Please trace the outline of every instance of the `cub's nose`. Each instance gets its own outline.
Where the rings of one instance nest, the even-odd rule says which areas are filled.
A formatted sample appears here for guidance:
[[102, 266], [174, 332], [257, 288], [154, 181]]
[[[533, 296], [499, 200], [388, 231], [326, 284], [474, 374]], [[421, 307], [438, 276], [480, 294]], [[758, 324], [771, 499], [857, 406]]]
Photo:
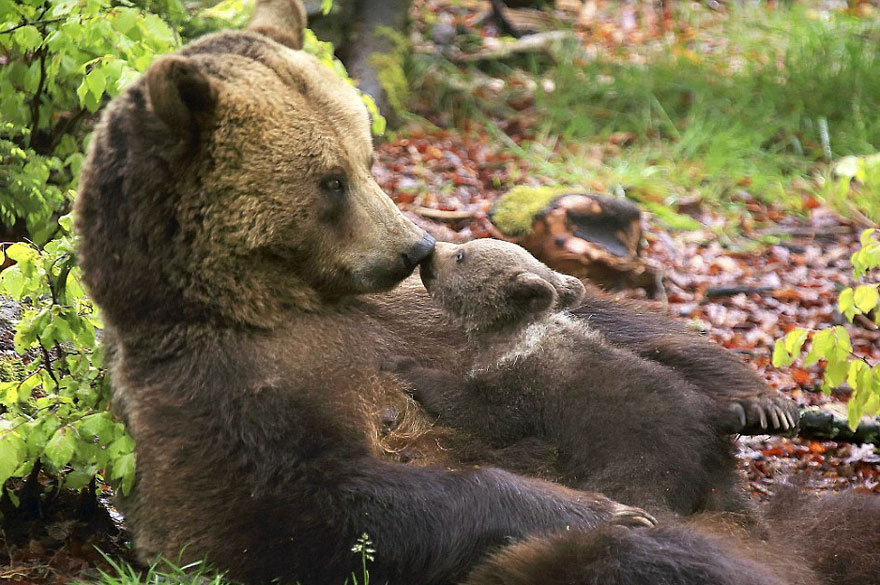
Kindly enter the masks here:
[[404, 263], [408, 270], [412, 271], [420, 263], [430, 256], [433, 251], [435, 244], [435, 238], [430, 235], [425, 233], [422, 239], [416, 244], [402, 255]]

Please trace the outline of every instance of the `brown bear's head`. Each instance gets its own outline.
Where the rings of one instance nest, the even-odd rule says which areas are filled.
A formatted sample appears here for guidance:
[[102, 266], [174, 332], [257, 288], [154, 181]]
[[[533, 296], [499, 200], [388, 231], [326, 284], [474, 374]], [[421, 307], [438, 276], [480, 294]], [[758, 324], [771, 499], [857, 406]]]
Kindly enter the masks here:
[[521, 247], [511, 243], [493, 239], [479, 239], [460, 245], [437, 243], [432, 259], [421, 267], [421, 278], [430, 295], [454, 318], [460, 321], [465, 328], [472, 332], [496, 331], [508, 328], [518, 328], [539, 318], [549, 311], [570, 308], [580, 301], [585, 291], [583, 284], [576, 278], [555, 272], [537, 260]]
[[287, 309], [312, 310], [331, 300], [354, 294], [387, 290], [407, 276], [432, 250], [433, 240], [404, 217], [371, 176], [372, 150], [369, 114], [355, 89], [301, 49], [305, 16], [298, 0], [259, 0], [250, 30], [212, 34], [154, 62], [146, 74], [109, 105], [95, 131], [82, 178], [77, 210], [82, 265], [90, 291], [112, 321], [216, 318], [262, 326], [277, 324]]

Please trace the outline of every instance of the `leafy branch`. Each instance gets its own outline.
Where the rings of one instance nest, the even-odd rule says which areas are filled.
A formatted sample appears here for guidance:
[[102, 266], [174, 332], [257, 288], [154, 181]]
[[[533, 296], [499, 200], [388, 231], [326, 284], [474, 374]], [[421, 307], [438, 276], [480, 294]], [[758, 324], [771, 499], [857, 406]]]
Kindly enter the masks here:
[[[854, 390], [848, 404], [848, 423], [854, 430], [863, 415], [880, 413], [880, 364], [874, 364], [864, 356], [856, 354], [853, 350], [850, 336], [845, 327], [838, 325], [828, 329], [815, 331], [799, 328], [793, 329], [775, 343], [772, 359], [774, 367], [789, 366], [799, 359], [806, 341], [810, 340], [810, 348], [803, 360], [803, 366], [812, 366], [824, 361], [824, 373], [822, 388], [826, 393], [846, 383]], [[849, 287], [840, 292], [838, 299], [838, 311], [852, 323], [857, 316], [873, 317], [874, 322], [880, 324], [880, 283], [874, 282]], [[858, 281], [880, 266], [880, 245], [876, 229], [868, 229], [861, 234], [859, 250], [852, 255], [853, 277]]]

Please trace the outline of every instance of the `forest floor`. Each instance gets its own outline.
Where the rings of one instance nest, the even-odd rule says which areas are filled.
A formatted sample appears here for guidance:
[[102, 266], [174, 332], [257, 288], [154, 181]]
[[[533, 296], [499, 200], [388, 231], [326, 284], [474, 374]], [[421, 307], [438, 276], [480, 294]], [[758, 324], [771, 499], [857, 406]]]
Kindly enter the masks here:
[[[677, 137], [648, 121], [641, 130], [621, 113], [622, 129], [610, 123], [562, 134], [547, 118], [567, 119], [553, 108], [575, 107], [569, 97], [560, 104], [552, 94], [567, 90], [560, 78], [564, 60], [551, 47], [546, 55], [472, 61], [467, 57], [504, 46], [484, 2], [420, 0], [413, 7], [416, 54], [430, 56], [410, 69], [422, 90], [409, 100], [416, 117], [378, 146], [376, 178], [411, 219], [442, 240], [457, 241], [480, 237], [504, 237], [488, 218], [496, 198], [515, 185], [565, 185], [609, 195], [624, 194], [661, 215], [644, 214], [645, 258], [662, 271], [669, 312], [743, 357], [774, 387], [792, 397], [799, 405], [841, 409], [848, 392], [821, 393], [821, 367], [776, 369], [770, 364], [774, 341], [795, 327], [818, 329], [846, 323], [852, 337], [854, 353], [876, 364], [880, 359], [880, 330], [866, 318], [851, 325], [835, 310], [838, 291], [854, 283], [849, 257], [857, 249], [859, 230], [876, 225], [880, 193], [850, 191], [842, 201], [829, 194], [832, 164], [822, 158], [821, 137], [812, 136], [806, 119], [791, 119], [784, 130], [815, 151], [768, 150], [762, 138], [746, 133], [729, 139], [733, 152], [727, 158], [707, 149], [677, 151], [667, 145], [683, 140], [712, 142], [707, 129], [690, 129], [700, 120], [708, 128], [725, 111], [649, 113], [648, 118], [667, 117], [677, 130]], [[687, 63], [708, 63], [716, 76], [738, 58], [763, 61], [767, 46], [778, 56], [778, 66], [803, 64], [789, 57], [794, 50], [778, 38], [785, 30], [816, 36], [810, 21], [840, 19], [876, 30], [876, 9], [868, 3], [851, 10], [832, 2], [801, 2], [788, 9], [769, 4], [739, 9], [670, 2], [677, 10], [657, 11], [655, 3], [589, 2], [557, 2], [550, 21], [532, 26], [573, 29], [586, 58], [613, 68], [619, 79], [603, 81], [613, 86], [624, 75], [619, 64], [634, 65], [651, 84], [650, 97], [673, 102], [651, 71], [652, 65], [676, 53]], [[793, 438], [755, 436], [739, 438], [741, 464], [757, 499], [770, 494], [774, 483], [790, 479], [820, 491], [851, 486], [880, 493], [880, 452], [873, 446]], [[603, 82], [591, 62], [578, 64], [586, 73], [578, 81], [584, 85]], [[699, 79], [680, 91], [688, 100], [702, 99]], [[449, 220], [438, 220], [432, 210], [454, 211]], [[734, 36], [758, 22], [770, 23], [745, 35]], [[437, 53], [456, 63], [454, 67], [438, 62]], [[769, 109], [785, 107], [786, 98]]]
[[[854, 353], [876, 363], [880, 360], [880, 330], [866, 319], [851, 325], [836, 312], [837, 291], [853, 283], [849, 257], [857, 247], [859, 231], [877, 221], [880, 202], [876, 192], [853, 190], [841, 198], [831, 189], [838, 154], [871, 154], [874, 126], [851, 117], [859, 98], [866, 113], [879, 111], [871, 100], [880, 95], [880, 75], [855, 58], [848, 41], [876, 37], [874, 6], [858, 2], [851, 11], [835, 2], [794, 2], [791, 9], [769, 2], [734, 10], [715, 3], [664, 3], [672, 8], [660, 12], [652, 2], [570, 1], [529, 27], [571, 31], [576, 43], [506, 57], [468, 58], [506, 46], [488, 13], [488, 2], [473, 0], [414, 0], [412, 48], [405, 67], [410, 84], [402, 126], [379, 142], [374, 172], [377, 180], [411, 219], [443, 241], [502, 236], [488, 216], [497, 197], [516, 185], [569, 185], [605, 194], [625, 195], [644, 207], [644, 257], [661, 269], [670, 312], [753, 364], [770, 385], [789, 395], [801, 406], [845, 404], [846, 392], [822, 394], [820, 367], [776, 369], [769, 363], [774, 341], [795, 326], [816, 329], [844, 323], [851, 332]], [[795, 438], [739, 437], [741, 467], [757, 500], [769, 495], [777, 483], [792, 478], [819, 492], [849, 487], [880, 493], [880, 452], [874, 446]], [[801, 67], [822, 78], [807, 50], [791, 61], [790, 27], [805, 33], [803, 46], [838, 29], [812, 29], [837, 18], [849, 33], [841, 37], [838, 70], [861, 76], [865, 96], [848, 96], [847, 114], [822, 121], [807, 102], [793, 104], [785, 90], [767, 91], [762, 105], [751, 101], [758, 89], [779, 80], [748, 65], [754, 61], [774, 68]], [[86, 537], [62, 519], [43, 529], [41, 538], [10, 554], [12, 565], [0, 569], [0, 583], [66, 583], [75, 578], [90, 581], [95, 567], [116, 571], [91, 548], [96, 543], [118, 559], [129, 559], [124, 534], [106, 527]], [[792, 75], [790, 92], [816, 93], [818, 99], [845, 91], [811, 84]], [[737, 99], [750, 102], [752, 110], [736, 109]], [[456, 212], [439, 221], [433, 211]], [[113, 582], [138, 583], [132, 576]], [[785, 117], [797, 109], [801, 118]]]

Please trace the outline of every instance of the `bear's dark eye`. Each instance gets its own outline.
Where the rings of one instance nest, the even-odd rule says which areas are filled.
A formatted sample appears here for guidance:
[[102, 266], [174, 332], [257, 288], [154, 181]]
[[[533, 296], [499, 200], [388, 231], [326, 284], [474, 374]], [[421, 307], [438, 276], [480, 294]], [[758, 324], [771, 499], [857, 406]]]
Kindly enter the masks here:
[[465, 253], [462, 249], [456, 253], [455, 258], [456, 262], [459, 263], [463, 262], [463, 261], [465, 257]]
[[345, 194], [346, 190], [346, 183], [344, 177], [337, 175], [332, 175], [323, 179], [320, 184], [322, 190], [326, 193], [333, 196], [341, 196]]

